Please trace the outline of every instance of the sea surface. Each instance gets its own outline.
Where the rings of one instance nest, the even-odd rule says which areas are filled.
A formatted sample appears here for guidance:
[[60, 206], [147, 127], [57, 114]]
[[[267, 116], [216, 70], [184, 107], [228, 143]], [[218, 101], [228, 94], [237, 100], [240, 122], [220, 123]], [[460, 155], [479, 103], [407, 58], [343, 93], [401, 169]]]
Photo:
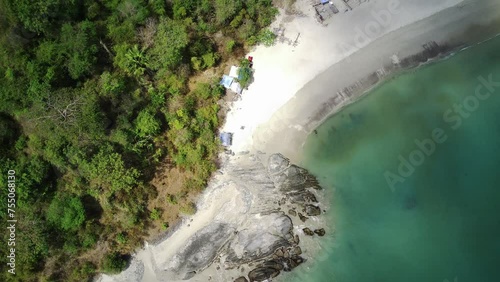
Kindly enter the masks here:
[[318, 239], [322, 249], [315, 259], [300, 270], [290, 281], [324, 282], [500, 282], [500, 38], [498, 37], [446, 58], [404, 73], [379, 86], [363, 99], [347, 107], [329, 119], [317, 129], [317, 134], [310, 135], [305, 146], [303, 165], [316, 175], [326, 190], [331, 206], [326, 216], [329, 223], [327, 236]]

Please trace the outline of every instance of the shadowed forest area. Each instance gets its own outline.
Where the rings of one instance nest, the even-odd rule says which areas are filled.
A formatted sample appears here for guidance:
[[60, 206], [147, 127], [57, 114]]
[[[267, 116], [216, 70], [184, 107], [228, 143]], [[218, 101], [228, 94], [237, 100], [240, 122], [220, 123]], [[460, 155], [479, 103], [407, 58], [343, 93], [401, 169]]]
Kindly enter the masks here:
[[[265, 30], [277, 13], [270, 0], [33, 0], [0, 0], [0, 132], [1, 200], [7, 203], [7, 170], [16, 170], [16, 275], [9, 274], [6, 263], [1, 264], [2, 281], [86, 281], [99, 272], [116, 273], [126, 267], [128, 255], [145, 240], [167, 229], [178, 214], [194, 212], [193, 196], [203, 188], [216, 166], [216, 158], [220, 149], [216, 131], [221, 122], [220, 102], [225, 90], [218, 83], [226, 62], [239, 60], [250, 46], [269, 40], [270, 32]], [[8, 247], [0, 247], [0, 257], [7, 258]], [[7, 215], [2, 211], [0, 220], [6, 223]], [[9, 235], [5, 231], [1, 234], [6, 242]]]

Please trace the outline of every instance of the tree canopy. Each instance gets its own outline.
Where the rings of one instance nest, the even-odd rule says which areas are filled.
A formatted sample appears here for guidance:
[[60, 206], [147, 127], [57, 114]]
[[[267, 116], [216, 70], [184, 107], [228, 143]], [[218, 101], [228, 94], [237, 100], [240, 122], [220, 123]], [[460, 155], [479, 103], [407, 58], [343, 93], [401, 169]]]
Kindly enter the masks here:
[[[193, 212], [191, 198], [203, 188], [217, 167], [217, 156], [221, 149], [217, 136], [222, 114], [219, 104], [225, 89], [217, 83], [227, 61], [237, 59], [260, 39], [267, 41], [273, 36], [269, 33], [261, 33], [272, 21], [277, 12], [269, 0], [171, 0], [83, 0], [0, 0], [0, 154], [1, 182], [6, 183], [5, 178], [7, 170], [16, 170], [16, 215], [23, 219], [17, 231], [19, 265], [15, 264], [17, 275], [9, 277], [6, 264], [1, 265], [0, 281], [84, 281], [101, 272], [116, 272], [126, 267], [127, 254], [140, 246], [146, 236], [154, 236], [169, 226], [179, 213]], [[0, 189], [0, 197], [7, 199], [6, 189]], [[0, 255], [5, 257], [7, 250], [0, 247]], [[0, 219], [6, 221], [6, 215], [2, 212]]]

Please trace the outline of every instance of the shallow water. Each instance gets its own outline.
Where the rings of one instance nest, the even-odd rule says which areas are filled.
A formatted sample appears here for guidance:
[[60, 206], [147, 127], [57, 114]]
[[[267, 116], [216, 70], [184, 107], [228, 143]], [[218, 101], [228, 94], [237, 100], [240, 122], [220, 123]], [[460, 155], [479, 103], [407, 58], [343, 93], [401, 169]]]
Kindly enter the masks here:
[[[433, 63], [406, 73], [378, 87], [362, 100], [346, 108], [328, 120], [317, 129], [318, 134], [309, 137], [304, 150], [305, 159], [303, 165], [316, 175], [332, 196], [328, 219], [335, 228], [335, 233], [320, 239], [322, 250], [309, 269], [305, 265], [293, 281], [379, 282], [444, 282], [500, 281], [500, 54], [500, 37], [468, 49], [444, 61]], [[490, 80], [498, 83], [483, 83]]]

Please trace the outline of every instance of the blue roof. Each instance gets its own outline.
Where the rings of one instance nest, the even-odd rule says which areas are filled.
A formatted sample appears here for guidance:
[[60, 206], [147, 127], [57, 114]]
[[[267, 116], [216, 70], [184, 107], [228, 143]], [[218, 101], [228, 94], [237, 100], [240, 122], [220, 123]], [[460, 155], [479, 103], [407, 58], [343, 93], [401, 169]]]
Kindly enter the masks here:
[[321, 0], [321, 3], [324, 4], [329, 2], [329, 0]]
[[227, 75], [223, 75], [223, 77], [220, 83], [222, 85], [226, 88], [230, 88], [231, 85], [234, 79], [234, 78]]
[[232, 143], [232, 133], [224, 132], [223, 131], [220, 135], [220, 139], [222, 143], [223, 146], [230, 146]]

